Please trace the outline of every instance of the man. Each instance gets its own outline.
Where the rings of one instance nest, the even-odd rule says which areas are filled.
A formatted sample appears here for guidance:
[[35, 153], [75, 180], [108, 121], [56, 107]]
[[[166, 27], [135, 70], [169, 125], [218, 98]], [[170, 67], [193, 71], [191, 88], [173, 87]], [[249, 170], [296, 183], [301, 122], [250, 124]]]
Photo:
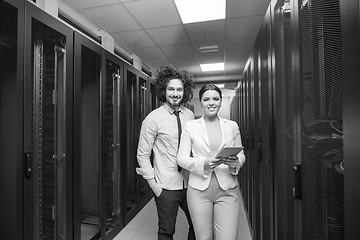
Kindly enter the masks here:
[[[186, 200], [186, 196], [187, 178], [189, 173], [184, 170], [179, 170], [177, 163], [177, 157], [179, 138], [182, 128], [188, 120], [194, 119], [193, 113], [188, 109], [180, 105], [191, 99], [193, 95], [194, 83], [186, 72], [181, 72], [169, 67], [161, 67], [158, 71], [155, 79], [156, 95], [163, 105], [149, 113], [142, 123], [137, 153], [137, 159], [140, 167], [136, 169], [137, 173], [143, 176], [147, 181], [150, 187], [154, 193], [158, 216], [158, 240], [173, 239], [178, 208], [179, 207], [183, 210], [189, 223], [188, 240], [195, 239], [194, 232]], [[151, 163], [150, 156], [153, 150], [153, 167]], [[179, 116], [180, 122], [177, 121]]]

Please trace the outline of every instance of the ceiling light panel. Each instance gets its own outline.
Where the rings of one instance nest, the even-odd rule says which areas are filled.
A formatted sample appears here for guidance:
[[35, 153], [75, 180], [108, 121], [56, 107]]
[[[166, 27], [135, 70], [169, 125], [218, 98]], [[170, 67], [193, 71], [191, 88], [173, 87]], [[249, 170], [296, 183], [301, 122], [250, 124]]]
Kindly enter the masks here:
[[226, 0], [174, 0], [181, 18], [183, 23], [184, 24], [197, 22], [201, 22], [214, 20], [225, 19], [226, 5]]

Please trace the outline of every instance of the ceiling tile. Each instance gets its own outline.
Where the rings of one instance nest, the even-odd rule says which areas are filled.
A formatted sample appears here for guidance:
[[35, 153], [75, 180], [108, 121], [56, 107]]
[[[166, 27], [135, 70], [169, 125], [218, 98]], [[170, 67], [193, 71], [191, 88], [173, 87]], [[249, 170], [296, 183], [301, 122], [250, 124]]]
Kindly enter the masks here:
[[199, 75], [203, 77], [210, 76], [221, 76], [225, 75], [225, 71], [221, 70], [222, 71], [210, 71], [202, 72], [200, 68], [200, 72], [196, 75], [199, 76]]
[[175, 67], [169, 60], [166, 56], [165, 58], [155, 58], [149, 59], [144, 63], [147, 65], [151, 67], [152, 68], [152, 72], [155, 74], [157, 70], [158, 69], [162, 66], [168, 66]]
[[183, 43], [188, 43], [189, 41], [185, 32], [183, 25], [179, 25], [175, 26], [171, 26], [167, 27], [157, 28], [148, 29], [146, 30], [150, 36], [155, 42], [159, 46], [163, 45], [167, 45]]
[[155, 46], [157, 47], [151, 47], [139, 48], [135, 49], [135, 54], [139, 55], [137, 56], [142, 56], [142, 60], [146, 60], [154, 58], [166, 58], [166, 56], [159, 47]]
[[196, 42], [209, 41], [220, 40], [224, 40], [225, 28], [225, 20], [218, 20], [214, 21], [204, 22], [188, 24], [184, 25], [189, 37], [191, 41]]
[[79, 10], [83, 9], [90, 8], [107, 5], [113, 4], [117, 4], [120, 2], [117, 0], [60, 0], [65, 3], [69, 6], [76, 10]]
[[138, 1], [127, 2], [123, 4], [128, 10], [138, 21], [140, 25], [144, 28], [152, 28], [182, 24], [181, 20], [175, 5], [173, 1], [165, 0], [140, 0]]
[[140, 26], [120, 3], [115, 5], [105, 6], [94, 8], [86, 9], [79, 12], [84, 15], [93, 21], [97, 25], [102, 28], [109, 33], [128, 31], [133, 30], [138, 30], [142, 28]]
[[226, 12], [227, 18], [234, 18], [247, 16], [258, 15], [264, 15], [271, 1], [272, 0], [250, 0], [246, 1], [232, 0], [227, 0], [227, 10]]
[[214, 53], [212, 54], [205, 54], [197, 55], [197, 58], [200, 64], [217, 63], [224, 62], [224, 54], [222, 53], [218, 53], [214, 54]]
[[171, 45], [161, 46], [161, 48], [164, 52], [169, 58], [174, 57], [179, 57], [190, 56], [194, 54], [193, 50], [190, 44], [179, 44], [175, 45]]
[[135, 48], [148, 47], [155, 46], [155, 44], [145, 31], [141, 30], [137, 30], [139, 31], [131, 31], [119, 33], [115, 33], [112, 35], [114, 39], [119, 45], [124, 47], [133, 52]]
[[189, 56], [187, 57], [180, 57], [170, 58], [170, 59], [173, 63], [175, 65], [179, 68], [181, 67], [194, 65], [198, 65], [198, 63], [195, 57], [193, 56]]
[[201, 66], [197, 64], [197, 65], [188, 66], [180, 68], [182, 70], [186, 71], [190, 74], [194, 76], [201, 74], [202, 74], [202, 72], [200, 67]]
[[256, 37], [260, 29], [264, 19], [264, 16], [261, 15], [259, 16], [244, 17], [240, 18], [230, 19], [227, 21], [226, 30], [227, 35], [226, 37], [227, 39], [245, 37]]

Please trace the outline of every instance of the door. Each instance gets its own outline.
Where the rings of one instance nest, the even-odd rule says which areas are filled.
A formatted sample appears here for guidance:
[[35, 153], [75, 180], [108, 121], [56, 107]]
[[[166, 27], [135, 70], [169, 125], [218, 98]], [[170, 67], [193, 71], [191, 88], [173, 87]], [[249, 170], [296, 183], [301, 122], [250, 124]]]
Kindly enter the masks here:
[[122, 108], [121, 95], [122, 85], [121, 81], [122, 67], [121, 63], [114, 58], [107, 54], [105, 65], [106, 65], [105, 80], [103, 103], [103, 129], [104, 148], [105, 178], [104, 183], [105, 213], [106, 235], [108, 236], [113, 235], [111, 231], [119, 232], [123, 225], [123, 204], [122, 200], [123, 194], [122, 167], [122, 162], [125, 158], [125, 156], [121, 156], [121, 145], [120, 138], [121, 134], [120, 130], [121, 122], [121, 114]]
[[23, 75], [24, 71], [23, 67], [24, 51], [24, 1], [8, 0], [6, 1], [0, 0], [0, 177], [0, 212], [0, 239], [22, 239], [23, 235], [23, 214], [22, 209], [23, 191], [23, 149]]
[[135, 68], [125, 67], [125, 79], [124, 96], [126, 100], [124, 110], [126, 113], [126, 153], [127, 153], [124, 173], [125, 177], [124, 202], [124, 209], [126, 209], [124, 219], [126, 225], [147, 202], [150, 198], [149, 193], [149, 188], [147, 183], [142, 176], [136, 174], [137, 160], [136, 156], [141, 124], [145, 116], [147, 105], [147, 79], [139, 72]]
[[102, 193], [103, 189], [102, 180], [105, 177], [103, 173], [104, 169], [104, 155], [102, 135], [101, 103], [102, 89], [103, 89], [101, 76], [102, 70], [102, 55], [103, 51], [100, 45], [97, 44], [75, 31], [74, 53], [75, 57], [74, 68], [74, 75], [76, 80], [74, 86], [75, 99], [74, 102], [74, 150], [74, 217], [74, 238], [87, 240], [92, 239], [98, 239], [105, 235], [105, 218], [103, 212], [103, 203], [104, 199]]
[[25, 207], [24, 211], [25, 219], [25, 239], [65, 239], [70, 230], [71, 221], [67, 221], [71, 215], [70, 208], [71, 184], [66, 184], [71, 181], [71, 130], [71, 105], [68, 109], [68, 104], [71, 99], [71, 75], [68, 71], [67, 40], [71, 48], [71, 30], [64, 26], [48, 15], [29, 4], [26, 10], [28, 14], [26, 19], [28, 32], [26, 50], [25, 101], [24, 128], [25, 168]]
[[272, 35], [272, 41], [274, 45], [272, 55], [275, 59], [275, 63], [273, 66], [275, 75], [274, 98], [274, 116], [276, 120], [274, 123], [275, 130], [274, 179], [274, 235], [276, 240], [281, 240], [296, 239], [294, 231], [295, 221], [294, 215], [296, 209], [293, 195], [294, 177], [294, 172], [293, 168], [296, 157], [295, 136], [296, 123], [295, 98], [295, 79], [292, 75], [294, 71], [292, 69], [292, 60], [291, 56], [292, 50], [291, 20], [290, 2], [284, 2], [278, 4], [274, 8]]
[[301, 104], [301, 185], [301, 225], [302, 239], [335, 239], [340, 240], [345, 238], [344, 233], [345, 228], [344, 215], [344, 180], [345, 172], [343, 138], [343, 81], [341, 73], [342, 66], [340, 9], [338, 0], [325, 1], [317, 1], [313, 0], [305, 2], [300, 1], [297, 3], [299, 18], [299, 47], [300, 59], [299, 100]]

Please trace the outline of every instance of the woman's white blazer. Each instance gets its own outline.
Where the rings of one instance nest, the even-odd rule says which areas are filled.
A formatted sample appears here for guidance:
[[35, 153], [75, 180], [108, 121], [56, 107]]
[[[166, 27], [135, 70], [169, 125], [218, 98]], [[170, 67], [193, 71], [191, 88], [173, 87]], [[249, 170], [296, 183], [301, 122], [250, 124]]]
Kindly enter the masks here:
[[[238, 183], [237, 176], [239, 170], [245, 161], [245, 156], [242, 150], [238, 155], [239, 163], [234, 174], [230, 173], [228, 166], [224, 164], [221, 164], [212, 170], [204, 168], [205, 160], [210, 157], [214, 157], [217, 153], [212, 153], [209, 142], [209, 137], [207, 133], [204, 117], [187, 122], [181, 136], [181, 140], [178, 153], [178, 163], [181, 167], [186, 169], [190, 172], [189, 179], [189, 186], [198, 190], [205, 190], [209, 185], [212, 172], [214, 172], [217, 178], [219, 184], [222, 189], [225, 190], [236, 187]], [[224, 146], [242, 146], [240, 131], [236, 122], [219, 117], [222, 139], [219, 149], [220, 149]]]

